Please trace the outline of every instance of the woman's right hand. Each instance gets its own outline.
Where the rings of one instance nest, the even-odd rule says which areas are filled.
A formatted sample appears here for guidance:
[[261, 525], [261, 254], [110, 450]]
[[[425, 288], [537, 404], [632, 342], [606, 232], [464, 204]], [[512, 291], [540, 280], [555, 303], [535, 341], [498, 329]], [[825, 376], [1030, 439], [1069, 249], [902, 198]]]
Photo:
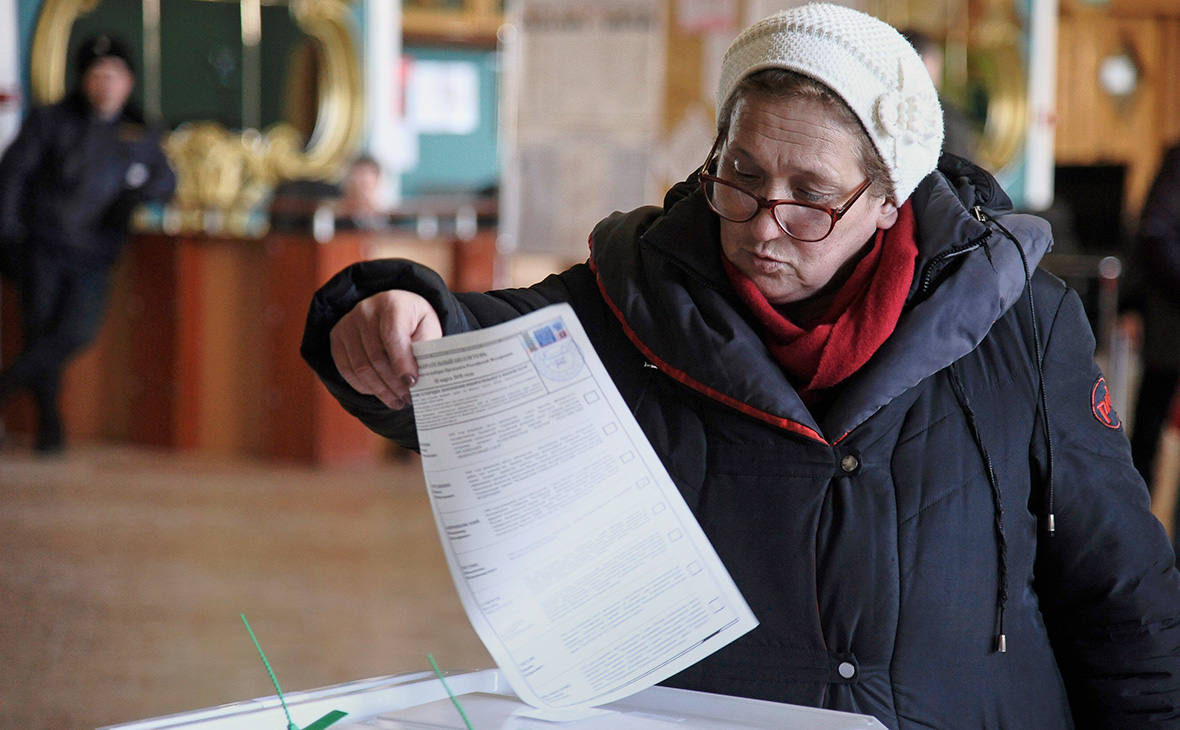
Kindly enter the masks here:
[[338, 371], [348, 384], [358, 392], [375, 396], [391, 409], [398, 410], [410, 403], [409, 388], [418, 381], [418, 367], [411, 348], [412, 342], [436, 339], [442, 336], [441, 324], [435, 311], [422, 296], [408, 291], [392, 290], [379, 293], [362, 300], [334, 326], [330, 334], [331, 352]]

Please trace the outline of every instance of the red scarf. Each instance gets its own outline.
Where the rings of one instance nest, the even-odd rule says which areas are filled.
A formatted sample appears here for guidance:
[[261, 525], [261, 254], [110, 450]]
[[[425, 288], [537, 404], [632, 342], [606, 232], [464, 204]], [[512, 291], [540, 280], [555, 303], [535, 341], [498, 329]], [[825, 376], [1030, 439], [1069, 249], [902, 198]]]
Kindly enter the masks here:
[[823, 391], [843, 381], [863, 366], [891, 334], [896, 326], [913, 280], [917, 252], [912, 208], [908, 201], [899, 208], [897, 222], [890, 229], [878, 230], [871, 248], [838, 291], [823, 315], [802, 327], [793, 323], [777, 311], [751, 280], [722, 256], [726, 272], [739, 295], [763, 326], [765, 341], [773, 356], [799, 386], [799, 394], [809, 406], [819, 400]]

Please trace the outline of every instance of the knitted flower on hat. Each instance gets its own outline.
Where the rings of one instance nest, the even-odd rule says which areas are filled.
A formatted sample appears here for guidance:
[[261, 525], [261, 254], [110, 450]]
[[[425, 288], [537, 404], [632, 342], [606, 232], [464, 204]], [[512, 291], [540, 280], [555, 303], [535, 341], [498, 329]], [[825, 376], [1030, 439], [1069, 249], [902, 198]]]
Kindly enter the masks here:
[[803, 74], [821, 82], [843, 99], [857, 116], [889, 169], [892, 196], [896, 203], [904, 202], [923, 178], [935, 169], [944, 137], [942, 111], [934, 85], [917, 52], [895, 28], [867, 14], [839, 5], [817, 3], [786, 10], [756, 23], [738, 36], [725, 53], [717, 96], [717, 109], [722, 111], [742, 78], [768, 68], [780, 68]]

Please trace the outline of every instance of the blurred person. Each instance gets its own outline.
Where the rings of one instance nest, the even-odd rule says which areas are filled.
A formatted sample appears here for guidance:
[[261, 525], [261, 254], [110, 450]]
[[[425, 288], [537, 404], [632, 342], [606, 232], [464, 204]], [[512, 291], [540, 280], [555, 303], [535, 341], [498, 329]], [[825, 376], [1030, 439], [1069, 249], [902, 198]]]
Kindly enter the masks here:
[[[1135, 465], [1149, 485], [1153, 484], [1161, 431], [1180, 382], [1180, 234], [1180, 144], [1166, 151], [1142, 209], [1136, 247], [1130, 261], [1135, 270], [1128, 272], [1137, 290], [1129, 307], [1139, 315], [1125, 318], [1123, 324], [1136, 333], [1141, 346], [1142, 371], [1136, 403], [1131, 442]], [[1169, 519], [1169, 528], [1175, 527], [1175, 519]]]
[[979, 135], [970, 120], [957, 105], [950, 102], [941, 94], [944, 72], [945, 54], [942, 45], [924, 32], [914, 29], [908, 29], [901, 32], [919, 54], [939, 94], [944, 120], [944, 138], [943, 151], [968, 159], [974, 160], [977, 152]]
[[418, 447], [411, 390], [419, 375], [411, 343], [486, 327], [561, 301], [571, 305], [623, 397], [759, 621], [758, 628], [665, 682], [674, 687], [869, 714], [893, 730], [1002, 728], [1140, 730], [1177, 727], [1180, 717], [1180, 575], [1095, 362], [1093, 336], [1077, 294], [1036, 266], [1053, 241], [1043, 220], [1018, 213], [993, 177], [964, 158], [942, 155], [943, 120], [934, 84], [911, 45], [883, 22], [845, 6], [811, 3], [762, 20], [738, 36], [724, 56], [717, 96], [717, 137], [702, 166], [668, 192], [663, 204], [608, 216], [591, 232], [589, 260], [526, 288], [479, 293], [452, 293], [436, 273], [407, 260], [369, 260], [344, 269], [316, 294], [309, 309], [302, 354], [340, 404], [376, 431], [410, 448]]
[[381, 199], [383, 180], [382, 168], [376, 159], [368, 155], [363, 155], [356, 158], [349, 166], [342, 184], [343, 195], [336, 208], [336, 227], [342, 229], [382, 230], [390, 226], [389, 214]]
[[1173, 395], [1167, 416], [1160, 429], [1155, 455], [1156, 459], [1149, 484], [1152, 498], [1152, 511], [1165, 527], [1175, 544], [1178, 536], [1176, 528], [1177, 518], [1177, 507], [1180, 503], [1180, 391]]
[[0, 160], [0, 247], [4, 247], [6, 260], [21, 263], [18, 272], [10, 272], [20, 287], [23, 347], [17, 358], [0, 372], [0, 406], [21, 389], [31, 392], [39, 414], [34, 449], [43, 452], [58, 452], [65, 446], [59, 402], [61, 378], [66, 362], [92, 342], [101, 325], [106, 305], [110, 271], [127, 239], [132, 211], [140, 202], [169, 200], [175, 188], [175, 177], [160, 146], [160, 132], [128, 104], [136, 79], [126, 46], [114, 36], [102, 34], [83, 42], [75, 56], [76, 86], [60, 103], [33, 109], [14, 141]]

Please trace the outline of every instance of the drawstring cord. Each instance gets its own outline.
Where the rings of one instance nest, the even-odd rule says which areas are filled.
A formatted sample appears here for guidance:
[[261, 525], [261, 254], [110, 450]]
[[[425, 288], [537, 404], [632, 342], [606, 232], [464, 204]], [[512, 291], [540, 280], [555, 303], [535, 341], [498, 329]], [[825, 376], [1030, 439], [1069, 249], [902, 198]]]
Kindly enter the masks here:
[[1031, 272], [1026, 254], [1018, 239], [998, 221], [984, 213], [977, 204], [972, 210], [977, 220], [984, 223], [991, 222], [1009, 239], [1014, 243], [1022, 261], [1028, 294], [1028, 305], [1030, 315], [1038, 381], [1039, 398], [1044, 425], [1047, 450], [1046, 513], [1046, 526], [1048, 535], [1052, 537], [1055, 533], [1054, 494], [1054, 468], [1053, 447], [1043, 370], [1042, 351], [1031, 285]]
[[994, 505], [994, 529], [996, 538], [998, 573], [998, 593], [997, 597], [998, 629], [995, 645], [995, 650], [1002, 653], [1006, 651], [1006, 637], [1004, 624], [1008, 594], [1008, 570], [1007, 547], [1004, 526], [1004, 517], [1001, 493], [991, 458], [984, 443], [974, 412], [968, 401], [962, 381], [958, 363], [953, 363], [950, 368], [951, 383], [955, 396], [964, 412], [973, 438], [985, 465]]
[[[955, 396], [964, 412], [972, 437], [984, 463], [994, 505], [994, 527], [997, 555], [997, 631], [994, 649], [1001, 654], [1007, 651], [1005, 624], [1006, 608], [1009, 595], [1008, 559], [1002, 496], [992, 460], [986, 446], [975, 414], [968, 399], [958, 363], [953, 363], [949, 369], [951, 383]], [[1015, 244], [1023, 265], [1029, 310], [1037, 376], [1038, 397], [1045, 430], [1047, 450], [1047, 472], [1045, 503], [1047, 533], [1051, 536], [1055, 534], [1052, 433], [1050, 427], [1039, 329], [1031, 284], [1032, 274], [1026, 254], [1018, 239], [1003, 225], [986, 214], [979, 205], [972, 207], [972, 214], [982, 223], [991, 223]]]

